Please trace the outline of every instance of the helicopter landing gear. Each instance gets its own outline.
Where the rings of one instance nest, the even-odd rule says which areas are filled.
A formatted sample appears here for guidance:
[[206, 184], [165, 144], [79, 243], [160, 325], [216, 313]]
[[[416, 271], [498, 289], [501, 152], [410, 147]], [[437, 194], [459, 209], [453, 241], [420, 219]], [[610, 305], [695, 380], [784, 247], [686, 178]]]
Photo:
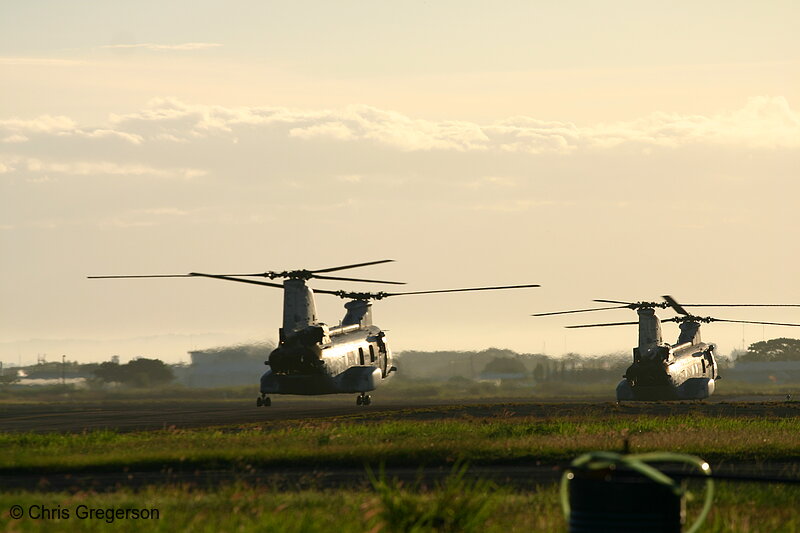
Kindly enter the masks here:
[[363, 393], [362, 393], [357, 397], [356, 401], [357, 405], [362, 406], [370, 405], [371, 403], [371, 396]]
[[263, 406], [267, 407], [271, 406], [271, 399], [265, 395], [260, 396], [262, 397], [258, 397], [256, 403], [257, 407], [259, 407]]

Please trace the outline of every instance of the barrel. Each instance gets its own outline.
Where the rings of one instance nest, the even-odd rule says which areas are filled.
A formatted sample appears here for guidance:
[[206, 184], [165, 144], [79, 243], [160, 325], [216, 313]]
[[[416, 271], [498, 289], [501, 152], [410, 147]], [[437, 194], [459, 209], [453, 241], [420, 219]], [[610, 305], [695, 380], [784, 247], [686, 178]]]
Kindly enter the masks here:
[[569, 533], [599, 533], [603, 532], [626, 533], [680, 533], [685, 516], [685, 508], [683, 500], [670, 486], [658, 483], [636, 472], [612, 469], [592, 470], [578, 468], [571, 470], [569, 480], [569, 500], [570, 510], [568, 519]]

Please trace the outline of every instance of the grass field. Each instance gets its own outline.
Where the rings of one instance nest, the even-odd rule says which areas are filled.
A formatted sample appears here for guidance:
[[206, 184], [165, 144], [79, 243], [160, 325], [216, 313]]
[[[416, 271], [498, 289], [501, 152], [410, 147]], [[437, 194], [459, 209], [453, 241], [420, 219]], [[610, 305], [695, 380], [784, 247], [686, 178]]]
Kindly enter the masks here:
[[[501, 404], [488, 416], [467, 416], [448, 406], [388, 413], [371, 413], [315, 419], [274, 421], [210, 428], [123, 432], [103, 430], [80, 433], [0, 433], [0, 485], [6, 476], [66, 474], [216, 470], [243, 472], [295, 466], [346, 467], [363, 472], [367, 465], [408, 466], [429, 465], [455, 469], [453, 474], [441, 481], [425, 485], [379, 478], [366, 487], [287, 490], [267, 483], [227, 482], [214, 486], [159, 484], [133, 489], [123, 483], [96, 491], [13, 490], [0, 491], [0, 530], [5, 531], [139, 531], [267, 531], [271, 532], [362, 531], [566, 531], [556, 486], [549, 482], [529, 491], [464, 476], [458, 468], [463, 465], [510, 466], [536, 463], [562, 465], [586, 451], [619, 450], [626, 439], [634, 452], [671, 451], [697, 455], [715, 464], [800, 464], [800, 416], [705, 416], [701, 414], [657, 415], [590, 414], [561, 416], [556, 407], [550, 417], [521, 416]], [[800, 532], [800, 485], [764, 484], [718, 481], [715, 505], [701, 532]], [[107, 509], [148, 511], [149, 518], [107, 518]], [[11, 517], [12, 506], [22, 506], [22, 519]], [[690, 518], [699, 512], [698, 501], [689, 503]], [[84, 517], [93, 508], [94, 518]]]
[[[105, 493], [49, 493], [27, 492], [0, 493], [0, 531], [109, 531], [154, 531], [331, 532], [399, 531], [506, 532], [562, 532], [566, 530], [556, 487], [544, 487], [534, 491], [524, 492], [478, 484], [469, 484], [457, 479], [430, 490], [417, 490], [387, 483], [388, 490], [324, 490], [289, 492], [238, 484], [225, 485], [211, 491], [182, 486], [150, 487], [140, 491], [122, 490]], [[800, 496], [799, 487], [721, 482], [717, 484], [715, 504], [701, 531], [719, 533], [797, 533], [800, 529], [797, 506]], [[156, 510], [158, 518], [84, 518], [79, 515], [87, 509], [117, 509]], [[60, 509], [62, 519], [34, 519], [29, 517], [32, 505], [39, 517], [44, 509]], [[10, 518], [9, 511], [15, 505], [22, 506], [25, 516], [20, 519]], [[693, 520], [700, 510], [697, 502], [688, 505], [688, 520]]]
[[511, 463], [532, 460], [554, 464], [567, 461], [587, 451], [619, 449], [627, 438], [635, 452], [663, 450], [699, 455], [712, 462], [800, 461], [800, 421], [797, 417], [766, 419], [689, 416], [656, 416], [625, 418], [584, 419], [579, 417], [545, 419], [518, 417], [509, 412], [507, 417], [433, 420], [371, 419], [369, 415], [314, 421], [255, 424], [226, 428], [170, 430], [125, 433], [98, 431], [79, 434], [8, 433], [0, 435], [0, 472], [78, 472], [135, 470], [249, 468], [301, 465], [310, 466], [357, 466], [382, 463], [389, 465], [453, 464], [457, 459], [479, 464]]

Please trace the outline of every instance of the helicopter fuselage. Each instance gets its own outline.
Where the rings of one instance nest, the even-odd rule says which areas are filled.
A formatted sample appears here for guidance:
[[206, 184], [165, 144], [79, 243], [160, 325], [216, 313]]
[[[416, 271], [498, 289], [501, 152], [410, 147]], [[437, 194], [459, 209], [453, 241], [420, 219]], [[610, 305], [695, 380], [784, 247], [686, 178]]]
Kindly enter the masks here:
[[718, 377], [717, 365], [714, 355], [715, 345], [703, 343], [695, 344], [686, 343], [673, 346], [663, 345], [657, 358], [640, 358], [635, 352], [633, 364], [627, 370], [617, 389], [617, 400], [676, 400], [705, 399], [713, 393], [715, 388], [715, 381]]
[[639, 346], [633, 350], [633, 363], [627, 370], [616, 390], [617, 400], [676, 400], [705, 399], [713, 393], [715, 388], [715, 380], [719, 378], [716, 360], [714, 355], [715, 345], [702, 342], [700, 338], [700, 322], [688, 321], [680, 323], [681, 333], [675, 346], [662, 342], [660, 323], [652, 308], [638, 309], [639, 319]]
[[271, 368], [261, 376], [261, 394], [288, 394], [311, 395], [347, 393], [362, 393], [374, 390], [383, 379], [387, 379], [395, 369], [392, 364], [391, 352], [385, 341], [385, 333], [376, 326], [355, 324], [331, 328], [323, 324], [312, 324], [282, 339], [279, 345], [271, 354], [267, 363]]

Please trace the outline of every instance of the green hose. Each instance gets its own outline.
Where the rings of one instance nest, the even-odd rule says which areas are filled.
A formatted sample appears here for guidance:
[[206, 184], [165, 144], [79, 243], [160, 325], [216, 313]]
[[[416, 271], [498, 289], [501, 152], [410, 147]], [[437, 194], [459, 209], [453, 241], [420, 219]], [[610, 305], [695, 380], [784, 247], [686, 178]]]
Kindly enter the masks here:
[[[711, 472], [710, 466], [703, 460], [695, 456], [665, 452], [624, 455], [605, 451], [587, 453], [575, 459], [563, 474], [560, 489], [561, 501], [567, 520], [569, 520], [570, 510], [568, 487], [568, 482], [573, 476], [570, 468], [583, 468], [591, 470], [605, 469], [610, 467], [623, 466], [639, 473], [655, 482], [669, 487], [676, 496], [682, 497], [686, 495], [684, 489], [671, 478], [649, 464], [660, 462], [683, 463], [695, 466], [705, 475], [710, 476]], [[706, 481], [706, 493], [704, 505], [698, 517], [686, 533], [693, 533], [697, 531], [706, 518], [712, 504], [714, 488], [713, 481], [710, 477]]]

